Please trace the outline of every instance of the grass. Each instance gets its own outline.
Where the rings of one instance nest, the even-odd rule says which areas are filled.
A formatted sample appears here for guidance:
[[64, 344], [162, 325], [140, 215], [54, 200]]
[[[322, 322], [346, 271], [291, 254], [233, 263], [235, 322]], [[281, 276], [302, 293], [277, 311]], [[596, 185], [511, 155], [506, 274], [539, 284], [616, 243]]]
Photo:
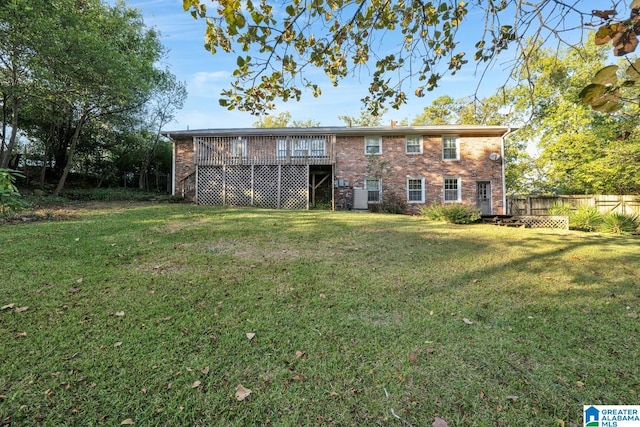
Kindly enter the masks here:
[[[0, 312], [0, 425], [117, 425], [132, 422], [136, 425], [327, 425], [430, 426], [437, 416], [452, 426], [556, 426], [582, 423], [582, 404], [636, 404], [640, 390], [640, 318], [640, 257], [638, 237], [603, 236], [569, 231], [501, 228], [488, 225], [453, 226], [400, 215], [315, 211], [298, 212], [201, 207], [188, 205], [114, 202], [75, 206], [63, 221], [0, 225], [0, 306], [15, 305]], [[239, 383], [253, 391], [244, 401], [234, 398]]]

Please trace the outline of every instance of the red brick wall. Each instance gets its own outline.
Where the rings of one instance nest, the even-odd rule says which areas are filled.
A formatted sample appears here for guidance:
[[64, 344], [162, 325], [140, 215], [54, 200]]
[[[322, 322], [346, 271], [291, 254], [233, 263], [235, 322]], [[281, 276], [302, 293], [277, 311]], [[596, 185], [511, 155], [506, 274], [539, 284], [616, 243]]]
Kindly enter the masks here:
[[[423, 154], [406, 154], [405, 135], [399, 136], [383, 136], [382, 141], [382, 154], [380, 160], [388, 162], [388, 167], [382, 177], [382, 192], [395, 191], [402, 200], [407, 200], [407, 177], [425, 179], [425, 204], [443, 200], [444, 193], [443, 182], [444, 177], [461, 177], [461, 197], [463, 202], [476, 204], [476, 182], [481, 181], [491, 182], [492, 194], [492, 214], [503, 214], [503, 193], [501, 160], [493, 161], [488, 158], [491, 153], [501, 153], [501, 137], [459, 137], [460, 154], [458, 160], [442, 160], [442, 144], [440, 136], [423, 138]], [[336, 179], [342, 179], [355, 187], [364, 187], [368, 160], [368, 155], [364, 155], [364, 137], [338, 137], [336, 144]], [[415, 213], [420, 204], [410, 203], [409, 213]]]
[[[382, 137], [382, 154], [378, 157], [383, 161], [388, 161], [389, 165], [382, 177], [382, 193], [393, 191], [405, 201], [407, 196], [407, 177], [425, 178], [425, 204], [443, 200], [444, 191], [443, 180], [445, 176], [460, 177], [462, 202], [476, 204], [476, 182], [481, 181], [491, 182], [492, 214], [504, 214], [502, 172], [501, 159], [495, 162], [489, 159], [490, 153], [501, 153], [501, 137], [472, 136], [459, 137], [460, 154], [458, 160], [442, 160], [442, 144], [440, 136], [423, 137], [423, 154], [406, 154], [405, 135]], [[364, 137], [345, 137], [337, 136], [336, 141], [336, 179], [348, 181], [351, 187], [364, 187], [364, 181], [367, 176], [368, 155], [364, 154]], [[175, 165], [176, 169], [175, 186], [176, 195], [182, 191], [180, 180], [195, 170], [193, 138], [175, 141]], [[410, 203], [408, 213], [415, 213], [420, 204]], [[336, 190], [336, 201], [340, 198], [341, 189]]]
[[182, 189], [180, 181], [194, 171], [195, 171], [194, 156], [194, 145], [192, 137], [187, 139], [180, 139], [174, 140], [175, 177], [175, 195], [181, 195]]

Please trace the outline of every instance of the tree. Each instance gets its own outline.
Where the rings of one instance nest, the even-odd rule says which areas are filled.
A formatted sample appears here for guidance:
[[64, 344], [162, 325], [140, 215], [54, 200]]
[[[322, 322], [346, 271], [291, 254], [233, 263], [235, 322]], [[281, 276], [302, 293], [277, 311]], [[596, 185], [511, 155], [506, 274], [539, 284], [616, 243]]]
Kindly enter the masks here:
[[[141, 156], [138, 161], [143, 181], [159, 146], [159, 128], [171, 119], [185, 98], [184, 89], [169, 72], [157, 70], [154, 65], [164, 52], [156, 32], [145, 27], [140, 12], [119, 2], [112, 7], [99, 0], [11, 0], [0, 5], [0, 87], [3, 123], [0, 162], [6, 162], [15, 151], [15, 135], [19, 130], [30, 137], [29, 148], [42, 162], [41, 184], [49, 164], [53, 167], [59, 182], [53, 194], [59, 194], [72, 170], [99, 177], [99, 183], [114, 171], [116, 155], [135, 153]], [[123, 136], [131, 127], [148, 137], [141, 140]], [[120, 149], [119, 144], [141, 141], [140, 145]], [[11, 129], [11, 136], [7, 138], [7, 129]]]
[[382, 116], [386, 113], [386, 109], [382, 109], [382, 110], [375, 113], [366, 109], [367, 108], [362, 108], [359, 117], [343, 115], [338, 116], [338, 119], [344, 121], [347, 126], [361, 126], [365, 127], [374, 126], [380, 126], [382, 123]]
[[509, 140], [509, 144], [515, 144], [523, 151], [527, 142], [536, 142], [540, 156], [521, 173], [519, 190], [566, 194], [603, 193], [637, 193], [640, 174], [634, 166], [640, 148], [638, 144], [637, 108], [632, 104], [627, 104], [615, 114], [608, 114], [592, 108], [580, 101], [579, 92], [590, 81], [592, 70], [601, 68], [607, 61], [608, 48], [588, 41], [582, 49], [563, 49], [558, 52], [532, 45], [528, 47], [529, 61], [528, 67], [519, 73], [519, 84], [501, 91], [502, 107], [512, 112], [508, 121], [521, 127]]
[[[148, 189], [148, 173], [153, 159], [157, 156], [162, 136], [160, 133], [162, 128], [174, 119], [175, 115], [179, 109], [181, 109], [187, 97], [187, 91], [185, 85], [177, 80], [170, 72], [166, 71], [159, 74], [152, 90], [152, 95], [149, 101], [145, 105], [142, 121], [143, 126], [140, 132], [143, 137], [141, 140], [141, 160], [138, 185], [140, 189]], [[158, 174], [156, 170], [156, 179]]]
[[457, 103], [454, 99], [447, 95], [436, 98], [430, 106], [425, 107], [423, 113], [419, 115], [412, 121], [411, 125], [415, 126], [434, 125], [439, 125], [461, 123], [460, 116], [461, 105]]
[[284, 112], [274, 115], [265, 115], [261, 117], [253, 123], [253, 127], [260, 128], [283, 128], [288, 126], [291, 119], [291, 114], [288, 112]]
[[[0, 168], [7, 168], [13, 154], [19, 128], [19, 115], [22, 107], [29, 96], [34, 96], [39, 90], [39, 85], [34, 81], [32, 73], [38, 68], [38, 60], [42, 53], [42, 48], [49, 41], [48, 37], [54, 29], [45, 13], [45, 2], [37, 0], [32, 2], [16, 0], [4, 2], [0, 6], [0, 73], [0, 90], [2, 105], [2, 126], [0, 146]], [[33, 25], [36, 21], [40, 25]], [[7, 138], [7, 130], [10, 134]]]
[[465, 3], [452, 0], [434, 2], [414, 0], [399, 2], [347, 0], [325, 1], [296, 1], [288, 3], [283, 12], [266, 1], [258, 2], [223, 1], [210, 8], [201, 0], [183, 0], [184, 11], [190, 11], [194, 18], [206, 18], [205, 48], [215, 54], [220, 50], [237, 55], [236, 79], [222, 94], [221, 105], [260, 114], [275, 107], [274, 100], [300, 99], [303, 90], [310, 90], [314, 97], [321, 94], [320, 84], [302, 75], [303, 70], [313, 66], [323, 70], [333, 85], [338, 85], [343, 78], [363, 68], [372, 70], [368, 94], [363, 98], [366, 108], [375, 115], [386, 105], [397, 108], [406, 102], [409, 90], [419, 97], [438, 86], [442, 77], [447, 74], [454, 74], [469, 62], [465, 49], [470, 48], [462, 41], [475, 40], [471, 61], [489, 66], [497, 61], [501, 52], [514, 47], [517, 60], [510, 63], [514, 71], [529, 62], [522, 42], [529, 37], [537, 45], [552, 37], [565, 44], [576, 44], [571, 30], [607, 24], [614, 25], [615, 8], [620, 4], [612, 0], [610, 9], [592, 11], [590, 7], [577, 2], [566, 3], [559, 0], [544, 0], [529, 2], [510, 0]]
[[72, 8], [75, 15], [60, 17], [60, 23], [65, 31], [58, 47], [65, 50], [57, 53], [52, 69], [58, 73], [49, 76], [53, 86], [58, 88], [58, 97], [73, 115], [74, 131], [70, 139], [65, 166], [53, 195], [58, 195], [62, 190], [73, 163], [73, 157], [83, 127], [89, 120], [139, 108], [147, 101], [158, 72], [154, 67], [154, 62], [160, 57], [162, 50], [156, 33], [151, 30], [146, 30], [139, 11], [121, 5], [111, 8], [96, 0], [88, 0], [80, 7]]
[[275, 128], [294, 127], [303, 128], [316, 127], [320, 126], [320, 122], [312, 119], [302, 120], [291, 120], [291, 114], [288, 112], [282, 112], [275, 115], [264, 115], [253, 123], [253, 127], [260, 128]]

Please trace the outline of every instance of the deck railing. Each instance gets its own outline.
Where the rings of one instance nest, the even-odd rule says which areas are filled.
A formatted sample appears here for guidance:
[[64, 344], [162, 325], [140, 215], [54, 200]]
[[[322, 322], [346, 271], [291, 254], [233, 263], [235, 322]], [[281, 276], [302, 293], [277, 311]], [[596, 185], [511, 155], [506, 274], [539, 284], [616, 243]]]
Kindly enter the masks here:
[[276, 165], [280, 164], [293, 165], [329, 165], [334, 163], [335, 159], [334, 153], [335, 139], [334, 135], [309, 135], [287, 136], [270, 136], [228, 137], [195, 137], [196, 164], [200, 166], [245, 165]]

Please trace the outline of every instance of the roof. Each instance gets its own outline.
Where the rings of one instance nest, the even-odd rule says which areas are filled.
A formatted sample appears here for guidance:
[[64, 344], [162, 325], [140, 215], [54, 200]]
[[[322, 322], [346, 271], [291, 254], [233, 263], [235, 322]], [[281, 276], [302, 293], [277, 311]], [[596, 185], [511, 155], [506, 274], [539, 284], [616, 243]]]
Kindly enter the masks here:
[[164, 131], [162, 135], [174, 139], [182, 139], [186, 137], [231, 136], [271, 136], [316, 135], [335, 135], [339, 136], [362, 135], [430, 135], [439, 136], [444, 134], [457, 135], [472, 135], [503, 136], [516, 128], [505, 126], [459, 125], [440, 125], [436, 126], [391, 126], [369, 127], [313, 127], [303, 128], [297, 127], [275, 128], [234, 128]]

